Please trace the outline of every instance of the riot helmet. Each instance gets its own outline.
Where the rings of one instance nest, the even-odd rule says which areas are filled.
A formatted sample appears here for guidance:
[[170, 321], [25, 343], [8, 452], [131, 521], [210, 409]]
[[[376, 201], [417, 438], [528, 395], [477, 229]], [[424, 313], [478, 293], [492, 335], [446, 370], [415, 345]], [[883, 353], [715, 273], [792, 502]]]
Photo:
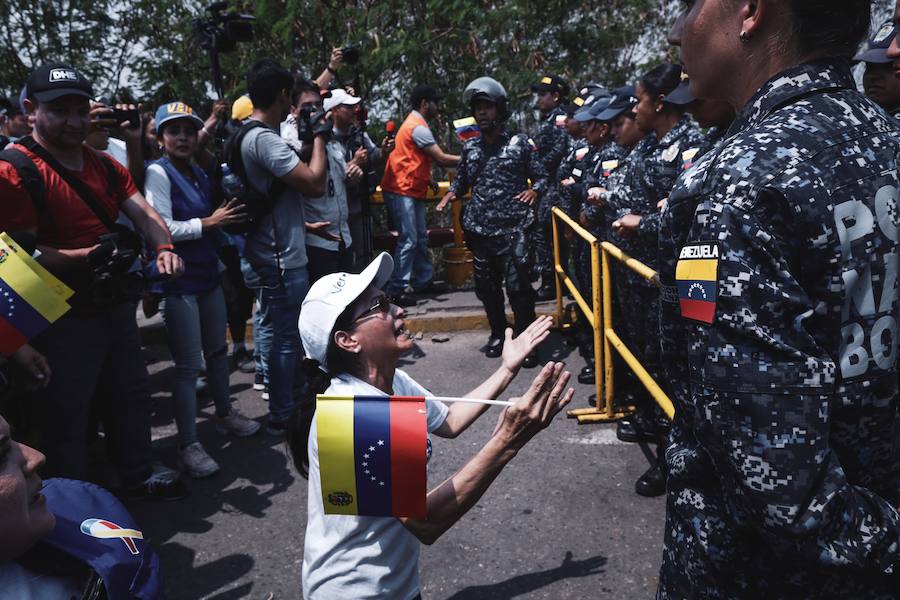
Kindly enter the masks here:
[[507, 104], [507, 94], [505, 88], [493, 78], [484, 76], [474, 80], [464, 89], [463, 98], [464, 103], [471, 107], [478, 100], [486, 100], [493, 103], [497, 106], [498, 118], [501, 122], [506, 120], [510, 117]]

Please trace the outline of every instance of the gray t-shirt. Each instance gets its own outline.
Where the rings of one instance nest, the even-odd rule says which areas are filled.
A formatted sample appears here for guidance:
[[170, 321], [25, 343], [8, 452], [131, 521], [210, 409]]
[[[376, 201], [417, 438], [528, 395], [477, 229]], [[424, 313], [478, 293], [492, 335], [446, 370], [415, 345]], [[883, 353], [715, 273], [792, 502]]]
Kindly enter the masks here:
[[[413, 141], [420, 150], [428, 146], [436, 144], [436, 141], [429, 126], [425, 125], [418, 125], [413, 130], [411, 136]], [[412, 112], [424, 120], [424, 117], [417, 110]]]
[[[274, 266], [284, 269], [302, 268], [307, 265], [305, 230], [303, 210], [303, 197], [300, 192], [286, 185], [275, 204], [273, 212], [261, 219], [256, 229], [247, 235], [244, 257], [253, 265]], [[268, 190], [274, 178], [283, 176], [293, 170], [299, 162], [299, 158], [291, 146], [280, 137], [279, 133], [268, 127], [254, 129], [247, 133], [241, 143], [241, 155], [249, 182], [257, 191], [264, 192]]]

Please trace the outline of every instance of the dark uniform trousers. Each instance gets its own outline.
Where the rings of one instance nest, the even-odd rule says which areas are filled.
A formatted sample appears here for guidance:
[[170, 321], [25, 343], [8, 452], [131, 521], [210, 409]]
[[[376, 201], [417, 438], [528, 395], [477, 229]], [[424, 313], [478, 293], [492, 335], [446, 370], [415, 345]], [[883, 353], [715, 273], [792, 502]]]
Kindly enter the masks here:
[[507, 326], [503, 288], [504, 282], [515, 319], [514, 331], [517, 335], [535, 320], [535, 294], [529, 279], [533, 264], [526, 232], [511, 236], [485, 236], [470, 231], [466, 233], [467, 243], [474, 256], [474, 277], [476, 296], [483, 303], [491, 329], [491, 335], [502, 339]]

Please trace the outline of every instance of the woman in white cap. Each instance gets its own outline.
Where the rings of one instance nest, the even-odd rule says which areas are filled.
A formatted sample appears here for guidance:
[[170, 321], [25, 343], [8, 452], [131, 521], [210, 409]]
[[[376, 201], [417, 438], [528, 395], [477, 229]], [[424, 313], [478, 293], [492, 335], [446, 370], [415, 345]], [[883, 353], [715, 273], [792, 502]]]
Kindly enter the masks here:
[[[571, 400], [574, 391], [567, 387], [570, 377], [561, 363], [547, 363], [526, 394], [505, 410], [491, 438], [463, 467], [427, 495], [427, 519], [324, 515], [319, 474], [317, 434], [312, 404], [298, 410], [289, 430], [289, 443], [297, 468], [309, 478], [308, 514], [303, 567], [303, 595], [309, 600], [341, 598], [386, 598], [410, 600], [420, 597], [417, 565], [420, 543], [432, 544], [476, 503], [503, 468], [532, 437], [549, 425], [555, 415]], [[382, 291], [393, 273], [393, 260], [383, 252], [361, 274], [334, 273], [314, 283], [303, 303], [299, 324], [308, 364], [315, 364], [326, 381], [315, 391], [344, 396], [428, 396], [432, 395], [395, 365], [414, 345], [404, 326], [404, 309], [390, 304]], [[523, 360], [548, 336], [552, 319], [542, 316], [512, 340], [512, 330], [507, 328], [501, 367], [467, 396], [493, 399], [500, 395], [517, 374]], [[438, 401], [426, 400], [427, 430], [446, 439], [458, 436], [486, 411], [487, 405], [458, 403], [448, 407]]]
[[217, 208], [214, 204], [210, 179], [193, 161], [198, 145], [198, 133], [205, 123], [183, 102], [170, 102], [159, 107], [156, 114], [157, 139], [164, 156], [147, 167], [145, 188], [146, 198], [166, 222], [175, 245], [158, 251], [176, 251], [186, 265], [184, 278], [163, 282], [161, 291], [164, 295], [163, 313], [169, 346], [175, 365], [173, 395], [179, 439], [178, 467], [194, 478], [212, 476], [220, 467], [198, 441], [196, 426], [196, 380], [205, 359], [209, 388], [215, 404], [216, 428], [221, 432], [243, 437], [255, 434], [261, 426], [231, 408], [226, 334], [226, 307], [221, 285], [220, 264], [217, 253], [218, 239], [215, 234], [218, 229], [246, 218], [235, 198]]

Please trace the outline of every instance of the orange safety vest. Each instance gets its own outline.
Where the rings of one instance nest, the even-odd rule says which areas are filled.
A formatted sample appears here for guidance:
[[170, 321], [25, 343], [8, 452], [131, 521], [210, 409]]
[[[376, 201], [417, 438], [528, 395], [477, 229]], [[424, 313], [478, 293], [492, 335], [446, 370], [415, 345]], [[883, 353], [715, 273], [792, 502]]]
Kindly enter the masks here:
[[395, 148], [389, 155], [381, 185], [383, 191], [395, 194], [414, 198], [423, 199], [427, 196], [429, 183], [431, 178], [431, 158], [420, 150], [412, 138], [413, 130], [418, 126], [427, 126], [426, 121], [414, 111], [409, 114], [397, 133], [395, 141]]

